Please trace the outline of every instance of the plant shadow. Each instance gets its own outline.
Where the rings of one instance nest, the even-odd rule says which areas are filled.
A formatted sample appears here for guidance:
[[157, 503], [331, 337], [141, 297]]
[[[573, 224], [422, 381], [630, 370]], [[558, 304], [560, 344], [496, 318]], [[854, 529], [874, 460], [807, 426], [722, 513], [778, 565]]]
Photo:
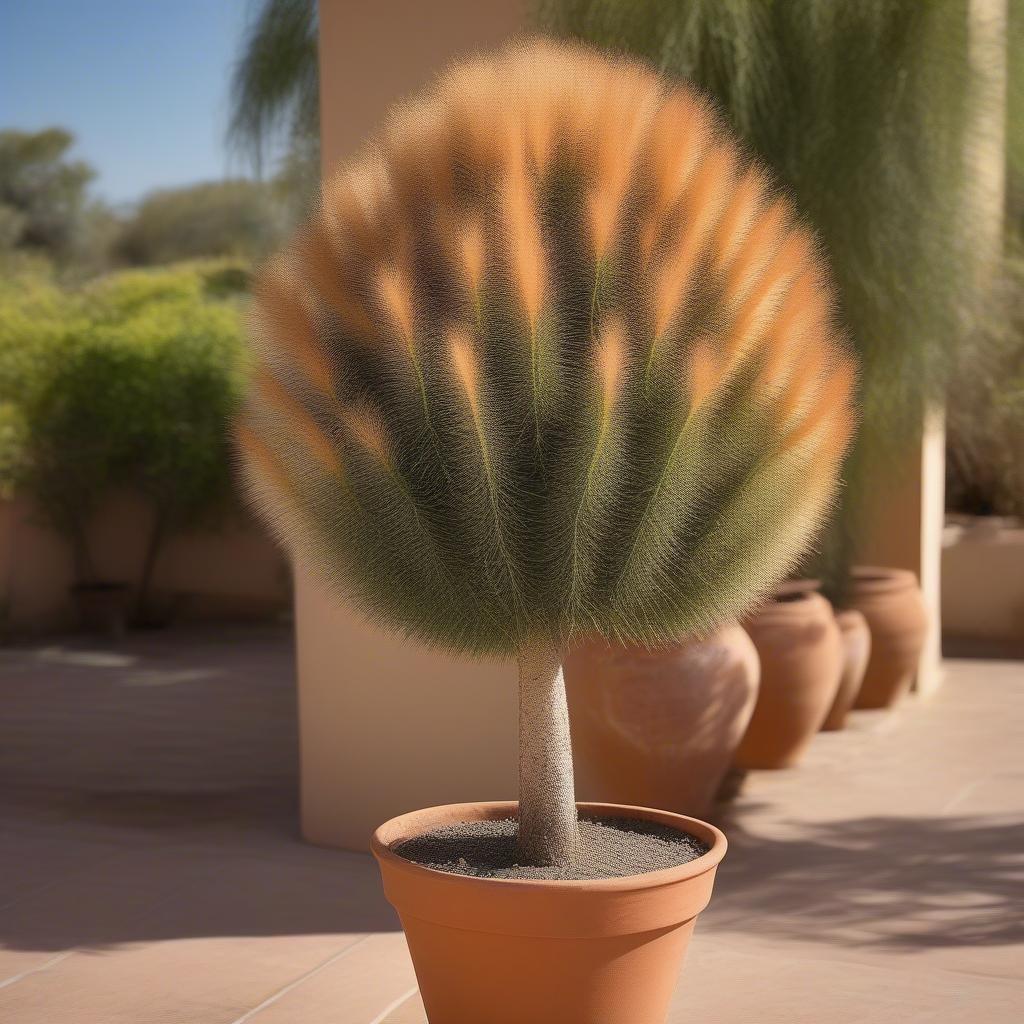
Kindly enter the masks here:
[[907, 951], [943, 947], [1000, 945], [1024, 942], [1024, 919], [1018, 901], [1024, 884], [1024, 821], [1004, 818], [966, 817], [901, 818], [880, 816], [792, 826], [793, 838], [767, 838], [743, 828], [743, 808], [727, 810], [720, 823], [729, 836], [730, 848], [719, 874], [708, 920], [716, 928], [857, 947], [872, 946]]

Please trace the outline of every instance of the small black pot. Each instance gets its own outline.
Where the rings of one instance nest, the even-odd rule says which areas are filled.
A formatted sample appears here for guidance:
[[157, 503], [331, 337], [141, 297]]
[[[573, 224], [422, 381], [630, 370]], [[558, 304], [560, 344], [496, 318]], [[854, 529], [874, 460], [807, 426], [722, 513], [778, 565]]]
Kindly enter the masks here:
[[125, 634], [130, 593], [129, 584], [114, 582], [78, 583], [71, 587], [71, 594], [77, 609], [80, 625], [88, 631], [114, 639], [120, 639]]

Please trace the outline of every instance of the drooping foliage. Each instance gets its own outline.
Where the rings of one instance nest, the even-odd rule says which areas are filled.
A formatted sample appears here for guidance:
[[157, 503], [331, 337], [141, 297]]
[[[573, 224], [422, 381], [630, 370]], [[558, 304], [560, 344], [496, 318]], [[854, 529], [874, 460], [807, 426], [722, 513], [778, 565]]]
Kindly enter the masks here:
[[857, 559], [864, 528], [864, 501], [894, 469], [892, 463], [919, 434], [925, 405], [942, 400], [973, 305], [969, 221], [964, 212], [964, 167], [978, 82], [967, 57], [967, 0], [538, 0], [538, 20], [546, 32], [645, 58], [667, 76], [696, 83], [711, 95], [744, 141], [775, 170], [799, 210], [818, 230], [833, 271], [846, 328], [860, 360], [862, 417], [858, 440], [843, 471], [848, 482], [838, 514], [822, 540], [822, 558], [812, 572], [826, 577], [833, 598], [841, 598], [847, 566]]
[[396, 110], [362, 155], [326, 184], [320, 209], [257, 283], [254, 334], [261, 360], [237, 434], [254, 501], [296, 558], [385, 624], [443, 648], [511, 655], [536, 638], [562, 646], [587, 633], [652, 644], [710, 628], [779, 580], [802, 550], [828, 504], [852, 425], [853, 367], [834, 322], [833, 297], [811, 233], [801, 225], [763, 167], [743, 154], [704, 99], [686, 88], [671, 88], [642, 66], [573, 47], [535, 41], [453, 67], [429, 92]]
[[949, 389], [946, 422], [946, 506], [949, 511], [979, 515], [1024, 516], [1024, 2], [1012, 0], [1007, 5], [1006, 185], [1004, 247], [1000, 266], [986, 277], [991, 289], [984, 310], [959, 352], [953, 386]]
[[247, 151], [259, 166], [275, 142], [287, 137], [299, 153], [306, 153], [314, 165], [318, 157], [319, 103], [319, 82], [317, 52], [318, 21], [316, 0], [262, 0], [242, 42], [239, 59], [232, 77], [232, 108], [228, 135], [235, 145]]

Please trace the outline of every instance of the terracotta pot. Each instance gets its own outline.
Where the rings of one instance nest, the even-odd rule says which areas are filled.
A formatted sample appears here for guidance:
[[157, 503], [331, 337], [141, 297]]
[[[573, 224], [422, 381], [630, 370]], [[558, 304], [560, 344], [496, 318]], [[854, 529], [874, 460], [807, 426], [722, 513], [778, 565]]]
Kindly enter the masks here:
[[742, 627], [732, 624], [717, 631], [708, 638], [657, 651], [631, 647], [609, 647], [603, 640], [582, 645], [566, 659], [565, 670], [577, 771], [577, 791], [586, 798], [615, 803], [659, 808], [699, 816], [707, 812], [752, 714], [758, 688], [759, 666], [756, 650]]
[[779, 769], [796, 765], [827, 716], [838, 690], [842, 665], [841, 638], [830, 604], [818, 594], [806, 591], [787, 595], [771, 601], [744, 623], [757, 649], [761, 662], [761, 685], [753, 716], [735, 757], [735, 766], [741, 769]]
[[826, 731], [839, 730], [844, 727], [847, 715], [858, 695], [866, 670], [871, 649], [871, 635], [865, 616], [856, 610], [848, 609], [836, 613], [835, 619], [841, 634], [843, 660], [839, 686], [835, 699], [822, 727]]
[[871, 634], [871, 650], [865, 675], [854, 708], [888, 708], [897, 703], [909, 690], [914, 680], [927, 633], [928, 619], [926, 608], [914, 574], [908, 570], [857, 566], [852, 572], [847, 602], [848, 606], [861, 612], [867, 620]]
[[463, 821], [507, 818], [516, 814], [515, 802], [449, 805], [402, 815], [378, 828], [371, 845], [380, 866], [386, 895], [401, 917], [429, 1024], [663, 1024], [682, 960], [697, 916], [709, 902], [716, 869], [726, 850], [725, 836], [710, 824], [666, 812], [602, 804], [580, 803], [582, 813], [656, 821], [688, 831], [712, 846], [706, 855], [679, 867], [624, 878], [586, 881], [487, 879], [439, 872], [400, 858], [391, 848], [402, 841], [446, 824]]

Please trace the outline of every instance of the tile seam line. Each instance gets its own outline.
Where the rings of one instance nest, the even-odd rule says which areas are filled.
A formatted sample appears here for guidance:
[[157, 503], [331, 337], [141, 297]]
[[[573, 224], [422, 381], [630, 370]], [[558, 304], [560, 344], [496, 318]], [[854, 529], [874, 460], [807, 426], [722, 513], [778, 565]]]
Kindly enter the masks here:
[[385, 1007], [369, 1024], [385, 1024], [386, 1019], [393, 1012], [403, 1005], [418, 992], [418, 986], [415, 985], [408, 990]]
[[44, 972], [55, 966], [72, 955], [77, 951], [77, 947], [63, 951], [44, 963], [31, 968], [14, 975], [0, 982], [0, 990], [13, 985], [30, 976]]
[[246, 1024], [258, 1014], [275, 1003], [314, 976], [341, 959], [373, 937], [373, 933], [366, 933], [359, 938], [300, 976], [279, 989], [256, 1006], [245, 1012], [242, 1016], [231, 1022], [231, 1024]]

